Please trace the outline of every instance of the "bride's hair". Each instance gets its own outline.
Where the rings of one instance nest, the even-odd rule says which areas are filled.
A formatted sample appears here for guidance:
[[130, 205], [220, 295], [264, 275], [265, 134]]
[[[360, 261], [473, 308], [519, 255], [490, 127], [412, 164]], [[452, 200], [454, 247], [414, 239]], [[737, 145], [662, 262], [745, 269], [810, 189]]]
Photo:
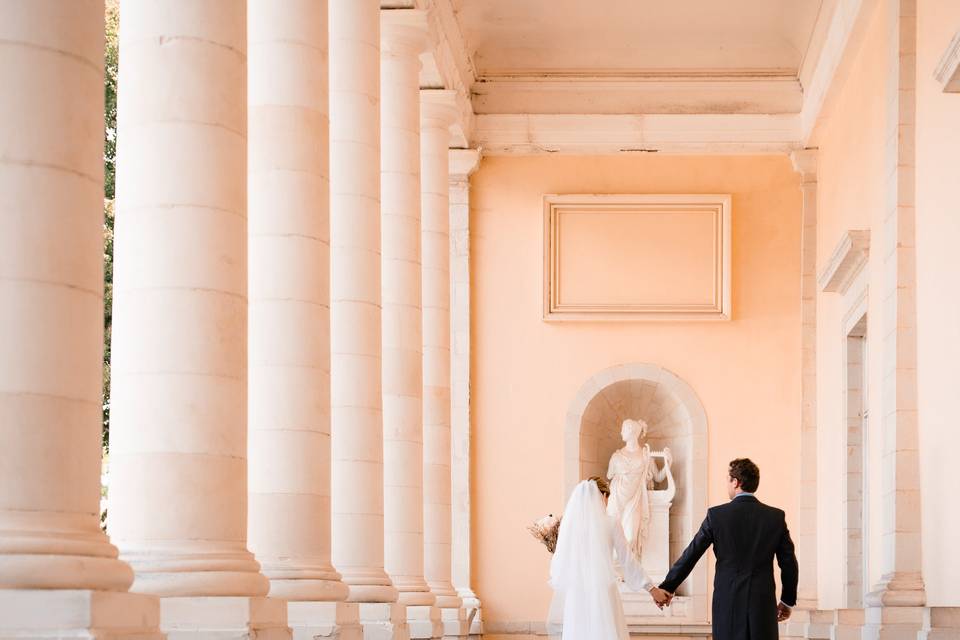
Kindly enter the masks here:
[[597, 476], [592, 476], [587, 480], [592, 481], [596, 484], [598, 489], [602, 495], [609, 498], [610, 494], [610, 489], [607, 480], [601, 477]]

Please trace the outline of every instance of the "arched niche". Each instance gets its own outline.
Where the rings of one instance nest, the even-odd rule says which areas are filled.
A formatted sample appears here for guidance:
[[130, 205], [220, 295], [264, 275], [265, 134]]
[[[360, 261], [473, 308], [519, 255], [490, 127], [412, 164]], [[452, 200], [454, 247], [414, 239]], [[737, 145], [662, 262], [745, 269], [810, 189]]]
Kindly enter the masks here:
[[[671, 509], [670, 526], [670, 560], [675, 561], [698, 528], [707, 510], [707, 419], [702, 404], [693, 389], [677, 375], [657, 365], [637, 363], [614, 366], [596, 373], [583, 384], [571, 404], [566, 417], [564, 456], [564, 490], [567, 497], [579, 481], [593, 475], [606, 476], [607, 464], [612, 453], [623, 445], [620, 435], [621, 424], [625, 418], [644, 419], [649, 427], [647, 442], [655, 451], [669, 445], [674, 454], [673, 474], [677, 485], [677, 493]], [[691, 618], [695, 621], [706, 621], [707, 570], [705, 560], [700, 562], [679, 593], [691, 597]]]

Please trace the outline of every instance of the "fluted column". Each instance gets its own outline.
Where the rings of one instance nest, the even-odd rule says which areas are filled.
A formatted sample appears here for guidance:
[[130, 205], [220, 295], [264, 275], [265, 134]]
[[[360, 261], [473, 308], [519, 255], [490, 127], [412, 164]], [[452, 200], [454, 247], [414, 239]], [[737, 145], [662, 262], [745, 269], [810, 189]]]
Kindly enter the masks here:
[[103, 331], [103, 138], [104, 117], [103, 68], [104, 8], [102, 0], [72, 2], [0, 0], [0, 173], [0, 469], [0, 589], [85, 589], [127, 591], [134, 574], [99, 528]]
[[327, 93], [327, 0], [290, 0], [280, 9], [274, 0], [249, 0], [249, 297], [249, 544], [271, 582], [270, 595], [290, 600], [321, 601], [345, 600], [348, 591], [330, 561], [330, 408], [328, 142]]
[[424, 460], [424, 524], [425, 576], [441, 608], [456, 608], [461, 606], [461, 601], [451, 582], [452, 544], [451, 490], [450, 299], [449, 189], [448, 151], [450, 137], [449, 128], [457, 116], [453, 91], [422, 91], [421, 96], [422, 265], [423, 301], [423, 378]]
[[390, 10], [381, 13], [381, 189], [383, 385], [385, 568], [400, 594], [399, 602], [411, 605], [431, 605], [436, 601], [423, 576], [423, 485], [422, 362], [420, 224], [420, 139], [419, 54], [426, 46], [426, 14], [416, 10]]
[[380, 167], [379, 71], [380, 59], [379, 0], [330, 0], [330, 164], [331, 314], [332, 549], [334, 564], [350, 589], [349, 600], [360, 602], [395, 602], [398, 595], [384, 569], [383, 500], [383, 437], [381, 385]]
[[254, 596], [267, 594], [269, 584], [246, 546], [247, 515], [246, 414], [247, 271], [246, 248], [246, 3], [226, 0], [166, 0], [162, 2], [127, 1], [121, 5], [112, 388], [110, 530], [122, 552], [137, 572], [133, 590], [165, 596]]

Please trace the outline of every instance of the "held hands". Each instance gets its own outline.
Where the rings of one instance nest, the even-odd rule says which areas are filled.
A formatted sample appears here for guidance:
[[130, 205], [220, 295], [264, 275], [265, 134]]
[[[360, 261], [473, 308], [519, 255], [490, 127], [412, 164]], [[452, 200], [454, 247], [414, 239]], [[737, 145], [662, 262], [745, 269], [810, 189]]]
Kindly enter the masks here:
[[648, 591], [659, 608], [661, 609], [665, 606], [669, 606], [674, 594], [665, 591], [657, 587], [653, 587]]
[[777, 618], [778, 622], [782, 622], [787, 620], [791, 614], [791, 608], [787, 606], [780, 602], [777, 606]]

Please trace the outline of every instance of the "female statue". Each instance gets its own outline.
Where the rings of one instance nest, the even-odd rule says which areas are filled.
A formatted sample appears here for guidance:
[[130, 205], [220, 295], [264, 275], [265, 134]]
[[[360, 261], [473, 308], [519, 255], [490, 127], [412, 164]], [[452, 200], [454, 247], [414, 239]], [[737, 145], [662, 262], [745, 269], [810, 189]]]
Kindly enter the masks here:
[[619, 519], [630, 549], [640, 557], [649, 532], [650, 512], [649, 492], [654, 489], [654, 482], [662, 482], [666, 477], [673, 458], [668, 447], [663, 450], [665, 467], [659, 469], [652, 456], [649, 445], [641, 442], [647, 436], [648, 425], [642, 420], [626, 419], [622, 424], [621, 433], [625, 446], [614, 453], [610, 459], [607, 476], [611, 480], [610, 485], [611, 494], [608, 503], [608, 514]]

